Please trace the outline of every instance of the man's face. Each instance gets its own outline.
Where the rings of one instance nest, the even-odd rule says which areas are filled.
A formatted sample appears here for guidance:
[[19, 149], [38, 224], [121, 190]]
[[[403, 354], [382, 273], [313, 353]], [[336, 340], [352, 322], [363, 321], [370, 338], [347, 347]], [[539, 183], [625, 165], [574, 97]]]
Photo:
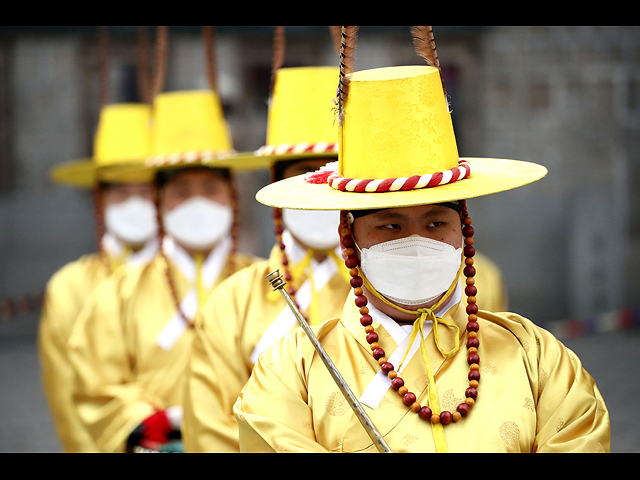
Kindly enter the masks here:
[[199, 170], [193, 170], [180, 173], [171, 178], [164, 186], [160, 194], [160, 206], [163, 214], [173, 209], [188, 199], [199, 196], [212, 200], [222, 205], [231, 205], [231, 190], [229, 182], [219, 174], [213, 171]]
[[[369, 248], [380, 243], [404, 238], [415, 234], [431, 239], [446, 243], [457, 249], [462, 247], [462, 231], [460, 215], [453, 209], [438, 205], [424, 205], [418, 206], [386, 209], [355, 219], [352, 228], [354, 238], [360, 248]], [[367, 297], [370, 303], [392, 318], [401, 323], [415, 321], [415, 315], [399, 311], [389, 306], [373, 295], [367, 292]], [[439, 298], [421, 305], [407, 306], [401, 305], [405, 308], [412, 309], [430, 307], [438, 302]], [[354, 249], [357, 256], [361, 260], [359, 249]]]
[[153, 201], [153, 186], [149, 183], [110, 183], [103, 190], [103, 204], [105, 208], [110, 205], [118, 204], [123, 202], [134, 196], [138, 196], [150, 201]]
[[462, 246], [462, 232], [460, 216], [456, 211], [450, 208], [438, 205], [423, 205], [417, 206], [386, 209], [355, 219], [353, 226], [353, 235], [360, 248], [369, 248], [377, 244], [407, 237], [414, 234], [446, 243], [457, 249]]

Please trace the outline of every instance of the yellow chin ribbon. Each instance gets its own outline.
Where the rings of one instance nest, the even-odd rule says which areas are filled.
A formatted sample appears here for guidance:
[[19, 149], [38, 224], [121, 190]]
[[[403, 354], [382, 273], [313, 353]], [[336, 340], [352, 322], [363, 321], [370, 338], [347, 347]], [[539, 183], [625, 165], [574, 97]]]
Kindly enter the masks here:
[[[420, 308], [413, 310], [403, 308], [393, 303], [378, 292], [370, 283], [364, 275], [360, 267], [358, 267], [359, 273], [367, 290], [386, 304], [401, 312], [418, 315], [418, 318], [414, 321], [409, 343], [397, 371], [399, 371], [415, 339], [419, 333], [421, 352], [428, 378], [429, 406], [434, 414], [440, 415], [440, 407], [432, 370], [425, 347], [423, 325], [426, 320], [431, 320], [433, 324], [433, 330], [436, 347], [445, 358], [455, 355], [459, 349], [459, 329], [455, 324], [436, 316], [434, 312], [448, 299], [455, 289], [465, 264], [462, 263], [454, 281], [438, 302], [429, 308]], [[446, 352], [440, 347], [438, 328], [439, 323], [455, 330], [455, 345], [450, 351]], [[447, 453], [448, 451], [443, 425], [439, 423], [435, 424], [431, 423], [437, 453]]]

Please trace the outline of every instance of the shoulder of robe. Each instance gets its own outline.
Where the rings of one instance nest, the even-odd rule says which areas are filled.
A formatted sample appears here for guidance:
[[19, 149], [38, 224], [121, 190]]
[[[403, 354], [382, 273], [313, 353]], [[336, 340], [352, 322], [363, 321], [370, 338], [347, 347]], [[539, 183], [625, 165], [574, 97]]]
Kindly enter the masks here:
[[120, 266], [104, 281], [102, 285], [111, 285], [111, 287], [102, 287], [105, 288], [115, 288], [124, 298], [128, 298], [138, 287], [140, 283], [151, 276], [158, 275], [165, 275], [165, 265], [163, 260], [157, 255], [152, 261], [144, 264], [132, 263], [127, 263]]
[[[327, 342], [333, 343], [336, 337], [343, 334], [350, 335], [338, 317], [326, 320], [317, 326], [311, 326], [312, 331], [316, 337], [325, 348]], [[289, 334], [290, 340], [294, 342], [296, 350], [299, 352], [299, 356], [311, 356], [315, 353], [315, 349], [312, 343], [308, 338], [302, 327], [297, 327], [294, 331]]]
[[98, 268], [98, 266], [102, 264], [102, 260], [99, 254], [95, 253], [90, 253], [82, 256], [75, 260], [68, 263], [55, 272], [48, 281], [48, 285], [50, 285], [73, 278], [82, 279], [81, 274], [86, 271], [91, 269]]
[[222, 280], [214, 290], [212, 296], [228, 295], [228, 291], [246, 291], [249, 295], [256, 281], [261, 281], [266, 285], [268, 284], [264, 278], [268, 274], [269, 264], [267, 260], [257, 257], [251, 257], [256, 260], [246, 264], [243, 268], [237, 269], [235, 273]]
[[573, 361], [578, 360], [576, 355], [566, 347], [550, 332], [526, 318], [514, 313], [507, 312], [493, 313], [481, 310], [478, 315], [480, 327], [479, 335], [490, 329], [501, 331], [506, 334], [507, 333], [515, 337], [529, 356], [539, 362], [544, 355], [547, 359], [554, 358], [558, 359], [563, 356], [568, 355]]
[[236, 270], [235, 274], [247, 267], [257, 262], [265, 261], [265, 259], [260, 257], [255, 256], [251, 254], [241, 253], [236, 253], [235, 256]]

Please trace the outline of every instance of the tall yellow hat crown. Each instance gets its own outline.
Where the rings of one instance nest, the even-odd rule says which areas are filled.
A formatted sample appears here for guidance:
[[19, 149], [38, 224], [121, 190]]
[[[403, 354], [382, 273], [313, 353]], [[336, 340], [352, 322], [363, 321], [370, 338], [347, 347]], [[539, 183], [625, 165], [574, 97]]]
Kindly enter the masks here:
[[218, 96], [213, 90], [198, 90], [161, 93], [154, 98], [151, 143], [151, 155], [147, 162], [148, 166], [165, 166], [181, 164], [200, 164], [206, 161], [233, 156], [234, 152], [229, 131]]
[[337, 156], [338, 132], [332, 109], [335, 97], [339, 71], [337, 67], [297, 67], [295, 68], [281, 68], [277, 70], [269, 109], [266, 145], [257, 151], [256, 155], [263, 157], [266, 162], [312, 156]]
[[438, 69], [430, 66], [403, 66], [379, 68], [349, 74], [348, 93], [341, 112], [339, 160], [315, 173], [283, 180], [264, 187], [255, 195], [258, 201], [271, 207], [317, 210], [349, 210], [399, 207], [438, 203], [475, 197], [512, 189], [538, 180], [547, 173], [546, 167], [517, 160], [485, 158], [459, 158], [451, 119]]
[[350, 75], [349, 93], [344, 105], [344, 115], [340, 131], [339, 171], [343, 177], [367, 179], [379, 179], [405, 177], [443, 172], [458, 166], [459, 158], [453, 127], [438, 69], [430, 66], [406, 66], [356, 72]]
[[150, 181], [150, 176], [137, 168], [142, 165], [150, 152], [150, 134], [149, 125], [151, 112], [149, 105], [137, 103], [107, 104], [101, 111], [94, 141], [92, 158], [68, 162], [57, 167], [52, 170], [52, 178], [58, 182], [83, 187], [90, 187], [99, 181]]

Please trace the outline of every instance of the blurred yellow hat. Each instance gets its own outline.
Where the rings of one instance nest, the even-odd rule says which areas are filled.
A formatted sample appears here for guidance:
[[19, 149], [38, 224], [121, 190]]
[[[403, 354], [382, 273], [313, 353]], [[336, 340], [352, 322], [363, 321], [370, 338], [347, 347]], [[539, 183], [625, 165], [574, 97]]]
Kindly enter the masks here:
[[512, 189], [539, 180], [547, 173], [546, 168], [536, 164], [514, 160], [486, 158], [459, 158], [453, 127], [438, 68], [418, 65], [380, 68], [355, 72], [349, 75], [349, 90], [343, 108], [343, 119], [339, 128], [339, 159], [318, 172], [283, 180], [264, 187], [256, 195], [258, 202], [280, 208], [319, 210], [346, 210], [388, 208], [438, 203], [475, 197]]
[[151, 152], [146, 162], [148, 166], [160, 168], [175, 168], [180, 166], [199, 165], [206, 161], [214, 161], [231, 157], [236, 154], [233, 148], [230, 134], [218, 96], [213, 90], [195, 90], [191, 91], [179, 91], [160, 93], [154, 98], [151, 134]]
[[338, 151], [338, 126], [334, 119], [333, 109], [340, 70], [336, 67], [296, 67], [277, 69], [269, 107], [266, 144], [249, 155], [254, 158], [244, 160], [255, 165], [267, 167], [279, 160], [328, 157], [337, 159]]
[[108, 104], [101, 110], [97, 130], [94, 138], [93, 157], [64, 163], [52, 169], [51, 174], [52, 179], [57, 182], [77, 187], [90, 188], [98, 182], [144, 182], [152, 180], [150, 174], [140, 169], [149, 154], [150, 142], [149, 124], [150, 120], [150, 108], [147, 104], [135, 103]]

